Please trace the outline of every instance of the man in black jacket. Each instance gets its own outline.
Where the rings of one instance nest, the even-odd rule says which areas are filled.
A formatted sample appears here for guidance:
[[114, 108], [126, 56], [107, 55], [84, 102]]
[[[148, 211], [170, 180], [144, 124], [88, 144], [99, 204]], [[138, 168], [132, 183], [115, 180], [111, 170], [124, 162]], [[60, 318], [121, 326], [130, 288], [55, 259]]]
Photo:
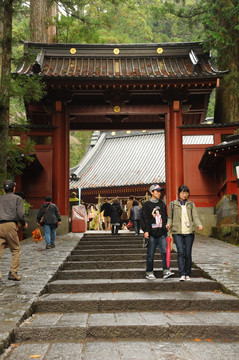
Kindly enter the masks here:
[[163, 278], [167, 278], [175, 274], [167, 269], [166, 258], [166, 252], [167, 244], [166, 240], [167, 230], [166, 228], [167, 218], [166, 204], [161, 200], [160, 200], [162, 189], [158, 184], [154, 184], [148, 189], [151, 194], [151, 199], [143, 204], [142, 210], [141, 225], [144, 232], [144, 237], [147, 242], [147, 250], [146, 273], [146, 278], [150, 280], [156, 279], [153, 271], [154, 263], [154, 254], [157, 246], [158, 246], [161, 254], [162, 259], [163, 271]]
[[[23, 228], [27, 229], [28, 226], [25, 220], [25, 215], [24, 210], [23, 199], [19, 196], [14, 194], [16, 187], [16, 183], [12, 180], [5, 180], [3, 183], [3, 187], [5, 191], [5, 195], [0, 196], [0, 262], [4, 249], [5, 245], [8, 244], [12, 253], [12, 260], [10, 270], [8, 276], [8, 280], [20, 281], [21, 277], [17, 273], [20, 266], [20, 252], [21, 254], [19, 238], [17, 232], [17, 227], [18, 221]], [[0, 283], [2, 280], [2, 275], [0, 270]]]
[[104, 211], [103, 212], [104, 222], [105, 230], [110, 230], [110, 221], [111, 207], [111, 203], [110, 205], [109, 200], [106, 196], [105, 201], [105, 202], [101, 207], [100, 212]]

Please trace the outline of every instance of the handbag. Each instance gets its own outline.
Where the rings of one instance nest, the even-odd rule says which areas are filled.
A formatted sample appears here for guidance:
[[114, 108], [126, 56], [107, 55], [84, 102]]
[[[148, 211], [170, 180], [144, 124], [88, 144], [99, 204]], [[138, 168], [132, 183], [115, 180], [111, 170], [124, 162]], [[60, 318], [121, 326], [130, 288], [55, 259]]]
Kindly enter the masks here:
[[126, 226], [128, 230], [132, 228], [133, 226], [133, 222], [130, 220], [129, 220], [127, 225]]
[[36, 243], [42, 240], [42, 236], [41, 232], [39, 228], [37, 228], [31, 233], [33, 234], [32, 237], [33, 238], [35, 243]]
[[41, 226], [45, 225], [44, 224], [44, 220], [46, 213], [48, 210], [51, 204], [49, 204], [45, 212], [40, 219], [39, 223], [40, 223]]

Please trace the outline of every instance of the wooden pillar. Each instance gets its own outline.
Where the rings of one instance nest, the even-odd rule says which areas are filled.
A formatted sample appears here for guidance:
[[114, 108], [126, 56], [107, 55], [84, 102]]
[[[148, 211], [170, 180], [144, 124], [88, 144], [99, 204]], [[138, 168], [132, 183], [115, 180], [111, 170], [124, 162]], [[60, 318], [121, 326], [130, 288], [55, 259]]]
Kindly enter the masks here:
[[171, 201], [177, 198], [178, 191], [178, 187], [183, 183], [183, 157], [182, 140], [182, 136], [181, 129], [179, 128], [182, 124], [182, 110], [181, 105], [179, 101], [173, 101], [170, 107], [170, 113], [169, 118], [166, 123], [166, 183], [167, 191], [166, 195], [167, 199], [167, 205]]
[[55, 110], [53, 116], [53, 126], [57, 127], [54, 132], [53, 145], [53, 200], [57, 205], [60, 211], [61, 215], [65, 215], [69, 216], [69, 123], [67, 118], [65, 109], [60, 101], [56, 101], [55, 106]]

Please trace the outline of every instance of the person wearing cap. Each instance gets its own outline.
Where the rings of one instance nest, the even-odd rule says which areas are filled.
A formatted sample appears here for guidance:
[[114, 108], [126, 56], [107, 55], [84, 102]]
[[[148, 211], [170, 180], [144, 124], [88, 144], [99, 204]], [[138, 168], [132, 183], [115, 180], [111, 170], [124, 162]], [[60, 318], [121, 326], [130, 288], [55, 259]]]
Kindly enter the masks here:
[[[20, 252], [21, 254], [19, 238], [17, 231], [18, 230], [17, 223], [19, 222], [23, 228], [27, 229], [28, 226], [25, 220], [25, 216], [24, 209], [23, 200], [20, 196], [13, 194], [15, 193], [16, 185], [13, 180], [5, 180], [3, 183], [3, 187], [6, 194], [1, 196], [0, 197], [0, 262], [6, 244], [9, 246], [12, 253], [12, 260], [8, 277], [9, 280], [19, 281], [22, 279], [18, 274], [18, 270], [20, 266]], [[2, 281], [2, 276], [0, 270], [0, 281]]]
[[169, 209], [168, 222], [166, 226], [169, 231], [171, 229], [173, 238], [177, 248], [178, 258], [178, 268], [180, 276], [180, 281], [189, 281], [192, 279], [190, 278], [192, 263], [192, 248], [194, 240], [195, 234], [195, 228], [197, 227], [199, 231], [203, 231], [203, 227], [199, 218], [195, 204], [191, 201], [188, 200], [190, 193], [189, 189], [187, 185], [181, 185], [178, 189], [178, 199], [173, 201], [169, 205]]
[[154, 184], [150, 186], [149, 191], [151, 195], [151, 199], [143, 204], [142, 210], [141, 221], [141, 226], [143, 230], [144, 234], [145, 241], [147, 242], [147, 249], [146, 272], [146, 277], [148, 280], [152, 280], [156, 279], [154, 272], [154, 256], [157, 246], [158, 246], [162, 258], [163, 274], [163, 278], [165, 279], [175, 274], [167, 267], [166, 257], [166, 253], [167, 243], [166, 239], [167, 231], [166, 227], [167, 219], [167, 215], [166, 206], [164, 202], [160, 199], [162, 190], [163, 190], [158, 184]]

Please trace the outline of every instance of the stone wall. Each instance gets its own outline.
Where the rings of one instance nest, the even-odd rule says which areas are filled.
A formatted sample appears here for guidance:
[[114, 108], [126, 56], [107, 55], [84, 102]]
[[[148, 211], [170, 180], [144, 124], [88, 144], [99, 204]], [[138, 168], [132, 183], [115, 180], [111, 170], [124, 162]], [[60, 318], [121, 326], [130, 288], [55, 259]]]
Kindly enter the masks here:
[[237, 198], [237, 194], [227, 194], [229, 195], [224, 195], [222, 199], [218, 203], [215, 208], [215, 213], [217, 217], [217, 225], [212, 227], [212, 237], [221, 240], [234, 244], [239, 244], [239, 234], [238, 215]]

